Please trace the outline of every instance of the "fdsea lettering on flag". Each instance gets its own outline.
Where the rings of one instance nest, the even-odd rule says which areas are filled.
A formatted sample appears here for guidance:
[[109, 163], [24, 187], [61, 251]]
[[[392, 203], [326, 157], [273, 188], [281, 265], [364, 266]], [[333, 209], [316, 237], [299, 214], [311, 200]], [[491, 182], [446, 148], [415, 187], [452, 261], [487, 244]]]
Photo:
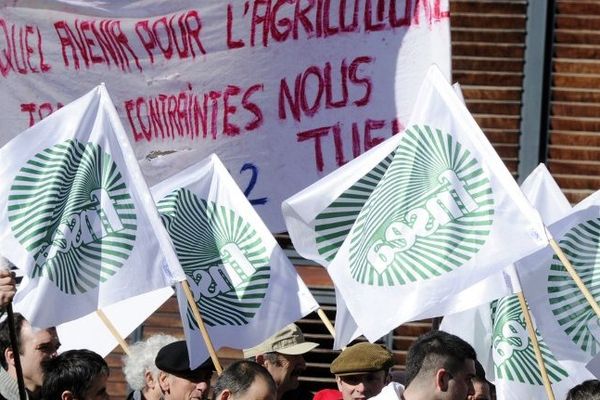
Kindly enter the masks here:
[[[421, 88], [408, 129], [391, 139], [395, 145], [389, 148], [376, 147], [377, 157], [364, 157], [369, 163], [361, 164], [359, 159], [345, 173], [349, 179], [356, 177], [350, 187], [346, 185], [343, 193], [336, 192], [333, 199], [316, 199], [308, 189], [287, 200], [288, 214], [284, 213], [289, 229], [297, 220], [315, 229], [318, 238], [305, 247], [329, 261], [328, 270], [359, 328], [369, 340], [374, 341], [406, 321], [440, 314], [437, 306], [515, 261], [545, 246], [547, 242], [543, 225], [538, 213], [527, 201], [510, 174], [454, 91], [436, 67], [431, 67]], [[340, 246], [333, 229], [337, 229], [344, 238]], [[331, 178], [326, 177], [314, 185], [331, 184]], [[305, 246], [306, 237], [294, 243], [297, 248]], [[384, 319], [375, 310], [390, 310]], [[315, 216], [316, 209], [324, 211]]]
[[162, 224], [121, 123], [104, 85], [100, 85], [91, 91], [22, 133], [0, 149], [0, 175], [4, 184], [0, 186], [0, 252], [24, 271], [24, 279], [15, 298], [15, 310], [20, 312], [35, 326], [43, 327], [52, 326], [78, 318], [126, 298], [170, 285], [185, 278], [167, 233]]
[[[223, 346], [246, 348], [255, 346], [285, 326], [316, 310], [318, 305], [290, 262], [265, 225], [216, 155], [212, 155], [207, 158], [153, 187], [152, 191], [165, 225], [169, 233], [214, 347], [218, 349]], [[178, 286], [179, 307], [191, 355], [190, 363], [193, 369], [207, 359], [208, 353], [184, 296]]]

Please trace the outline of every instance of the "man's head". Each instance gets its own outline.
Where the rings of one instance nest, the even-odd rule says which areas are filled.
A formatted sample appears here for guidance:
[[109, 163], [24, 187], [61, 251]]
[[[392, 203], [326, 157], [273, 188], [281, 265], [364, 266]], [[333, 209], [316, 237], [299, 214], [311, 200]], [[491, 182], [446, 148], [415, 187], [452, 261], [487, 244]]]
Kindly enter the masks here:
[[42, 400], [110, 400], [106, 388], [109, 371], [108, 366], [102, 357], [96, 353], [88, 350], [69, 350], [53, 358], [46, 360], [43, 364], [45, 376], [44, 382], [42, 388]]
[[[14, 319], [18, 352], [22, 367], [25, 385], [27, 389], [33, 392], [37, 391], [42, 386], [44, 378], [42, 367], [43, 362], [55, 356], [60, 345], [58, 337], [54, 328], [42, 329], [33, 328], [20, 313], [14, 313]], [[11, 346], [8, 320], [4, 320], [0, 325], [0, 362], [12, 377], [16, 380], [15, 359], [16, 354]]]
[[214, 369], [213, 364], [210, 358], [198, 367], [192, 370], [189, 366], [189, 356], [186, 343], [185, 341], [176, 341], [161, 348], [156, 357], [155, 362], [156, 366], [160, 371], [158, 377], [158, 381], [162, 395], [165, 400], [198, 400], [205, 399], [208, 393], [211, 379]]
[[234, 363], [224, 370], [221, 376], [217, 379], [214, 390], [215, 395], [213, 400], [275, 400], [277, 391], [275, 382], [267, 370], [255, 362], [243, 360]]
[[596, 400], [600, 399], [600, 381], [595, 379], [585, 381], [578, 385], [570, 389], [567, 395], [566, 400]]
[[147, 400], [159, 400], [162, 393], [158, 383], [159, 371], [154, 362], [159, 350], [166, 345], [177, 340], [175, 337], [163, 334], [157, 334], [144, 341], [137, 342], [130, 347], [130, 354], [123, 358], [124, 365], [123, 370], [128, 385], [134, 390], [139, 390]]
[[273, 378], [277, 386], [277, 398], [280, 399], [282, 395], [286, 392], [297, 388], [299, 384], [298, 379], [299, 375], [306, 369], [305, 362], [303, 355], [318, 346], [317, 343], [305, 341], [303, 334], [295, 324], [291, 324], [286, 327], [262, 343], [252, 348], [244, 350], [244, 358], [254, 358], [257, 363], [265, 367], [269, 372]]
[[475, 366], [476, 354], [473, 348], [468, 343], [456, 336], [443, 331], [431, 331], [417, 339], [408, 350], [406, 371], [407, 375], [407, 385], [405, 396], [408, 400], [417, 393], [433, 399], [456, 400], [463, 400], [474, 393], [472, 380], [475, 376]]
[[330, 367], [331, 373], [335, 375], [338, 388], [342, 393], [343, 400], [360, 399], [367, 399], [378, 395], [389, 380], [388, 377], [389, 370], [394, 364], [393, 356], [391, 352], [381, 345], [362, 342], [346, 348], [332, 363]]
[[490, 385], [486, 378], [485, 371], [483, 367], [479, 361], [475, 360], [475, 369], [476, 373], [472, 380], [474, 392], [473, 394], [468, 396], [467, 400], [491, 400], [491, 394]]

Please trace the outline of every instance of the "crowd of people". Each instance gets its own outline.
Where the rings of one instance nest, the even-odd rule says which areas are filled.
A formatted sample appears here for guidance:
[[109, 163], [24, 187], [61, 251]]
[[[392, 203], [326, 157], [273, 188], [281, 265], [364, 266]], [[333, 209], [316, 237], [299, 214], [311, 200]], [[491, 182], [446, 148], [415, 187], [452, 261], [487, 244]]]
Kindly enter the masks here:
[[[321, 390], [314, 394], [301, 387], [299, 378], [306, 368], [304, 355], [317, 347], [318, 343], [306, 341], [298, 325], [291, 324], [255, 347], [243, 350], [244, 358], [229, 365], [214, 382], [215, 366], [210, 358], [196, 368], [191, 370], [186, 342], [169, 335], [159, 334], [131, 346], [129, 355], [124, 358], [123, 371], [131, 391], [127, 400], [201, 400], [210, 398], [220, 400], [436, 400], [495, 400], [494, 386], [486, 380], [484, 368], [479, 364], [474, 348], [459, 337], [440, 330], [433, 330], [419, 337], [410, 347], [406, 356], [406, 371], [400, 375], [391, 371], [395, 363], [393, 354], [384, 345], [359, 342], [344, 349], [329, 366], [337, 387]], [[110, 371], [106, 362], [100, 355], [88, 350], [69, 350], [59, 354], [60, 342], [55, 328], [36, 329], [20, 314], [14, 312], [13, 321], [16, 344], [11, 341], [8, 317], [0, 325], [0, 400], [21, 400], [17, 379], [17, 362], [19, 361], [26, 393], [26, 400], [108, 400], [107, 382]], [[590, 380], [573, 387], [567, 395], [566, 400], [600, 400], [600, 380]], [[0, 269], [0, 307], [7, 305], [16, 293], [14, 274]]]
[[[493, 386], [486, 379], [484, 370], [478, 362], [474, 348], [459, 337], [440, 330], [433, 330], [419, 337], [410, 347], [406, 356], [406, 371], [400, 376], [393, 373], [394, 355], [384, 345], [359, 342], [344, 349], [329, 366], [337, 387], [321, 390], [314, 394], [301, 387], [299, 378], [306, 368], [304, 355], [317, 347], [317, 343], [306, 341], [299, 327], [292, 323], [256, 347], [244, 350], [244, 359], [232, 363], [216, 378], [214, 365], [210, 358], [196, 368], [191, 370], [186, 342], [169, 335], [159, 334], [131, 346], [129, 355], [123, 359], [123, 371], [131, 391], [127, 400], [201, 400], [210, 398], [220, 400], [346, 400], [364, 399], [385, 400], [493, 400]], [[110, 371], [102, 356], [88, 350], [70, 350], [58, 354], [60, 343], [55, 329], [34, 329], [21, 314], [14, 313], [18, 349], [14, 349], [9, 337], [8, 319], [0, 323], [0, 398], [8, 400], [20, 400], [14, 359], [18, 351], [28, 400], [108, 400], [107, 381]], [[567, 400], [600, 399], [600, 381], [585, 381], [569, 392]]]

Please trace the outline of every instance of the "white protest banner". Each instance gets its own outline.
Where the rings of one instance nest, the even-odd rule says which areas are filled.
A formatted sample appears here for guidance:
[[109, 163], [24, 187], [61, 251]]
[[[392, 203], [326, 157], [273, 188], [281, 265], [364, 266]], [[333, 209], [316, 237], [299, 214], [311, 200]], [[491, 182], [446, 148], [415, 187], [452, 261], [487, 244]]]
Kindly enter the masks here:
[[110, 91], [150, 186], [216, 152], [272, 231], [283, 231], [279, 202], [401, 130], [409, 117], [417, 91], [428, 66], [435, 63], [450, 78], [449, 0], [331, 0], [249, 1], [139, 0], [132, 2], [32, 1], [0, 1], [0, 80], [4, 89], [0, 102], [0, 146], [30, 125], [104, 81]]
[[[56, 327], [61, 344], [60, 352], [76, 349], [86, 349], [91, 350], [105, 357], [119, 344], [117, 340], [95, 311], [81, 318], [61, 324]], [[171, 287], [165, 287], [153, 291], [129, 298], [105, 307], [102, 311], [114, 327], [122, 339], [126, 338], [175, 293]]]
[[[474, 346], [479, 360], [486, 370], [487, 378], [496, 385], [498, 399], [504, 400], [515, 399], [538, 399], [546, 396], [538, 366], [535, 358], [533, 346], [526, 330], [525, 319], [517, 298], [509, 286], [502, 287], [498, 281], [498, 287], [487, 287], [492, 292], [506, 291], [503, 297], [497, 300], [466, 311], [444, 317], [440, 329], [456, 334], [466, 340]], [[551, 224], [570, 212], [571, 207], [568, 201], [544, 165], [540, 164], [525, 180], [521, 187], [528, 200], [539, 210], [545, 223]], [[549, 349], [541, 335], [536, 331], [538, 341], [552, 389], [557, 399], [562, 399], [570, 388], [579, 382], [590, 377], [584, 370], [584, 365], [573, 361], [558, 361]], [[481, 303], [481, 299], [473, 299], [474, 304]], [[514, 265], [504, 271], [514, 270]]]
[[[420, 91], [411, 120], [411, 124], [402, 135], [389, 166], [381, 178], [371, 184], [374, 188], [360, 211], [347, 237], [328, 267], [328, 271], [359, 327], [369, 340], [374, 341], [400, 324], [418, 317], [423, 318], [427, 309], [433, 315], [437, 314], [436, 306], [515, 261], [547, 245], [543, 223], [536, 210], [529, 204], [512, 177], [448, 82], [435, 66], [429, 71]], [[342, 217], [332, 213], [321, 219], [323, 223], [334, 224]], [[381, 318], [379, 310], [390, 310], [386, 318]], [[395, 302], [401, 302], [403, 307], [388, 307]]]
[[[545, 249], [517, 263], [517, 269], [523, 290], [542, 336], [559, 361], [570, 360], [586, 363], [599, 353], [600, 343], [600, 324], [598, 318], [586, 299], [560, 261], [551, 249]], [[600, 300], [600, 286], [598, 280], [600, 269], [598, 262], [600, 251], [600, 192], [596, 192], [574, 207], [570, 214], [549, 226], [549, 230], [596, 301]]]
[[23, 270], [25, 275], [15, 298], [15, 311], [19, 311], [35, 326], [43, 327], [52, 326], [78, 318], [126, 298], [170, 285], [185, 278], [167, 233], [163, 226], [121, 123], [104, 86], [101, 85], [27, 130], [0, 149], [0, 175], [3, 183], [0, 187], [0, 252]]
[[[170, 234], [210, 337], [215, 348], [225, 347], [246, 348], [255, 346], [287, 325], [318, 309], [318, 305], [288, 259], [258, 215], [244, 196], [217, 156], [213, 155], [151, 188], [166, 227]], [[183, 324], [191, 354], [190, 361], [192, 368], [204, 362], [208, 355], [185, 299], [178, 286], [178, 297]]]

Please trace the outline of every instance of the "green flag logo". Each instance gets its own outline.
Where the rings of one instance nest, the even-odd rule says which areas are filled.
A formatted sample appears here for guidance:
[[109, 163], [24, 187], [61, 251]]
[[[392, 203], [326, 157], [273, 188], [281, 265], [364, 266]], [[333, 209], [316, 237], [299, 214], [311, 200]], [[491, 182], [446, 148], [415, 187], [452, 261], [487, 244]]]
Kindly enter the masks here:
[[344, 192], [324, 210], [316, 217], [315, 227], [317, 247], [319, 253], [328, 261], [332, 261], [343, 242], [346, 238], [351, 228], [364, 205], [376, 186], [383, 176], [393, 158], [394, 154], [393, 152], [383, 160], [364, 176]]
[[[542, 378], [535, 356], [534, 350], [527, 333], [525, 320], [520, 307], [517, 295], [512, 295], [493, 302], [491, 306], [493, 324], [492, 349], [496, 378], [533, 385], [543, 385]], [[562, 368], [536, 331], [537, 338], [547, 371], [551, 383], [557, 383], [568, 376], [567, 372]]]
[[84, 144], [76, 140], [68, 140], [39, 152], [21, 168], [10, 189], [8, 200], [8, 218], [13, 233], [17, 239], [33, 256], [35, 264], [30, 274], [32, 278], [46, 276], [62, 291], [69, 294], [80, 294], [96, 287], [118, 271], [129, 257], [134, 245], [137, 230], [135, 208], [123, 178], [112, 158], [99, 145], [92, 143]]
[[[573, 342], [577, 346], [583, 351], [593, 357], [598, 353], [600, 340], [600, 327], [598, 318], [577, 286], [556, 255], [555, 255], [550, 266], [547, 289], [549, 297], [549, 305], [558, 323]], [[560, 241], [559, 245], [596, 301], [600, 301], [600, 219], [592, 219], [571, 228]]]
[[[158, 203], [158, 209], [174, 244], [177, 255], [190, 283], [196, 301], [202, 313], [204, 322], [209, 326], [224, 325], [246, 325], [254, 316], [255, 312], [259, 309], [267, 291], [270, 277], [269, 255], [258, 233], [242, 218], [228, 208], [200, 199], [189, 190], [183, 188], [174, 191]], [[195, 327], [195, 322], [188, 309], [188, 322]]]
[[395, 286], [433, 278], [454, 270], [467, 262], [485, 243], [493, 224], [494, 203], [491, 185], [478, 160], [449, 134], [430, 127], [416, 125], [406, 130], [385, 173], [362, 208], [349, 234], [350, 246], [350, 271], [354, 279], [361, 283], [379, 286]]

